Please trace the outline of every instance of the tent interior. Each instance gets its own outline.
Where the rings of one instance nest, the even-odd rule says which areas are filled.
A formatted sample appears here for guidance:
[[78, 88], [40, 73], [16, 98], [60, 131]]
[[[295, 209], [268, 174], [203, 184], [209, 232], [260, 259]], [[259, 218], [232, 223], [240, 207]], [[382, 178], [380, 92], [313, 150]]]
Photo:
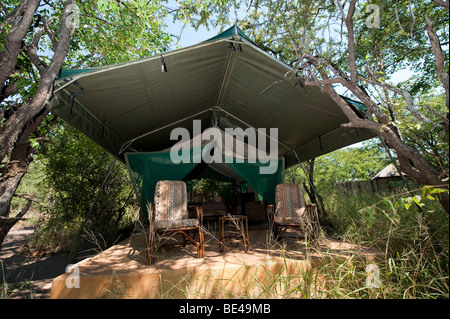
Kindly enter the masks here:
[[[250, 200], [274, 204], [275, 197], [275, 187], [282, 182], [283, 160], [278, 157], [278, 153], [270, 154], [253, 144], [251, 138], [246, 139], [247, 135], [229, 133], [218, 126], [204, 130], [202, 134], [186, 140], [181, 140], [173, 148], [164, 150], [160, 152], [125, 152], [125, 157], [130, 176], [142, 209], [146, 210], [146, 205], [153, 202], [154, 192], [156, 184], [159, 180], [182, 180], [186, 182], [190, 196], [189, 201], [201, 204], [206, 212], [212, 206], [216, 217], [232, 212], [242, 214], [246, 209], [246, 201]], [[203, 180], [207, 182], [201, 193], [195, 193], [195, 186]], [[196, 199], [196, 195], [201, 195], [202, 199]]]
[[[317, 87], [304, 85], [304, 76], [294, 68], [276, 59], [257, 46], [237, 26], [233, 26], [215, 37], [192, 46], [125, 63], [88, 69], [62, 70], [54, 85], [53, 95], [47, 106], [51, 112], [78, 129], [127, 165], [142, 207], [147, 202], [152, 202], [155, 181], [163, 179], [175, 179], [188, 181], [188, 188], [195, 189], [191, 180], [209, 179], [229, 183], [235, 197], [239, 197], [240, 207], [246, 202], [257, 202], [262, 199], [273, 204], [275, 186], [282, 181], [282, 170], [298, 163], [376, 136], [369, 130], [342, 127], [348, 120], [337, 104]], [[175, 128], [184, 128], [192, 138], [211, 128], [267, 129], [264, 140], [267, 147], [273, 139], [268, 128], [276, 128], [277, 153], [272, 155], [279, 165], [273, 174], [259, 174], [262, 163], [257, 160], [254, 164], [244, 156], [243, 163], [225, 161], [226, 156], [236, 159], [236, 154], [215, 154], [226, 163], [206, 163], [202, 161], [176, 164], [170, 161], [170, 149], [179, 142], [170, 137]], [[343, 97], [358, 116], [366, 117], [366, 107], [359, 102]], [[193, 156], [196, 151], [191, 138], [189, 152]], [[201, 123], [201, 130], [196, 129], [195, 122]], [[207, 143], [200, 146], [202, 153]]]

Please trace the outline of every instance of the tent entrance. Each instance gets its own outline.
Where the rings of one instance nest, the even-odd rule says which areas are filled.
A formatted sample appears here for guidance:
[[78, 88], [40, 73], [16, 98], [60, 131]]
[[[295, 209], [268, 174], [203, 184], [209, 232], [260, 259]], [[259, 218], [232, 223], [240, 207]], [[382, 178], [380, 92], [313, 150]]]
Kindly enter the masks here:
[[[234, 192], [239, 184], [244, 181], [261, 197], [270, 204], [274, 204], [275, 198], [275, 187], [282, 182], [283, 161], [277, 158], [277, 170], [272, 174], [260, 174], [260, 168], [267, 165], [257, 161], [254, 163], [246, 159], [237, 162], [236, 158], [225, 160], [225, 155], [222, 154], [222, 163], [206, 163], [203, 161], [200, 163], [192, 163], [191, 160], [194, 156], [195, 148], [191, 148], [186, 156], [190, 156], [179, 163], [172, 162], [170, 151], [141, 153], [137, 152], [126, 153], [125, 157], [130, 177], [142, 211], [147, 212], [146, 208], [149, 203], [153, 203], [156, 183], [161, 180], [182, 180], [186, 182], [188, 190], [192, 189], [198, 180], [207, 179], [230, 184], [231, 190]], [[202, 146], [201, 151], [204, 152], [205, 146]], [[231, 204], [231, 198], [228, 198], [229, 203]], [[227, 200], [226, 196], [221, 196]]]

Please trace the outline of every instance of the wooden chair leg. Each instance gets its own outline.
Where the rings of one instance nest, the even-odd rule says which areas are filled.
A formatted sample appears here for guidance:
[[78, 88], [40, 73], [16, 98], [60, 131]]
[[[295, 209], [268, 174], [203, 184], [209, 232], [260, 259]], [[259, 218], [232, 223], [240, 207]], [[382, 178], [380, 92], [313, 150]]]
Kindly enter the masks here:
[[156, 234], [154, 232], [153, 226], [152, 228], [150, 224], [149, 230], [148, 241], [147, 253], [147, 257], [146, 264], [149, 265], [153, 265], [154, 263], [156, 251], [155, 242], [155, 238]]
[[275, 241], [276, 241], [280, 240], [282, 232], [283, 232], [283, 227], [281, 226], [275, 226], [274, 229]]
[[204, 256], [204, 237], [203, 232], [200, 226], [199, 231], [199, 236], [198, 253], [198, 258], [203, 258]]
[[192, 237], [190, 233], [190, 232], [189, 230], [188, 235], [187, 237], [184, 233], [183, 235], [182, 233], [183, 241], [182, 247], [185, 248], [188, 242], [188, 236], [191, 237]]

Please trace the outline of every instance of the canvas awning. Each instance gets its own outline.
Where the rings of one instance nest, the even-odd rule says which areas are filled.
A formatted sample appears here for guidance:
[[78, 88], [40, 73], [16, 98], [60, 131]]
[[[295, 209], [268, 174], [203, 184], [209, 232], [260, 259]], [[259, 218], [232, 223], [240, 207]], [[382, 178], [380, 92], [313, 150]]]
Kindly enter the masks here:
[[[175, 142], [168, 137], [174, 127], [183, 127], [192, 132], [193, 119], [201, 120], [203, 129], [217, 125], [221, 127], [231, 127], [278, 128], [279, 157], [284, 157], [287, 166], [318, 156], [374, 136], [371, 131], [363, 129], [344, 128], [340, 125], [349, 121], [335, 102], [316, 87], [305, 86], [301, 77], [290, 67], [275, 59], [256, 46], [238, 27], [234, 26], [213, 38], [193, 46], [126, 63], [85, 70], [64, 70], [55, 83], [53, 96], [48, 105], [51, 111], [78, 129], [114, 155], [119, 155], [122, 160], [125, 152], [152, 152], [170, 148]], [[358, 115], [363, 116], [364, 105], [347, 99]]]

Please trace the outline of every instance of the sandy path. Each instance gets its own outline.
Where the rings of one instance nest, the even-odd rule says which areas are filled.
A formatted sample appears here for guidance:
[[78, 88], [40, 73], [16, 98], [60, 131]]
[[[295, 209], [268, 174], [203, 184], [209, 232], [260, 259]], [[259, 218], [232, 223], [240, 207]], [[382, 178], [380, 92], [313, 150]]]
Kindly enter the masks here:
[[0, 283], [6, 282], [8, 287], [7, 298], [25, 298], [42, 299], [49, 298], [52, 280], [64, 272], [68, 263], [66, 255], [58, 255], [42, 257], [29, 257], [24, 255], [19, 252], [21, 247], [25, 244], [28, 238], [34, 231], [34, 227], [24, 227], [19, 224], [11, 229], [2, 245], [0, 253]]

